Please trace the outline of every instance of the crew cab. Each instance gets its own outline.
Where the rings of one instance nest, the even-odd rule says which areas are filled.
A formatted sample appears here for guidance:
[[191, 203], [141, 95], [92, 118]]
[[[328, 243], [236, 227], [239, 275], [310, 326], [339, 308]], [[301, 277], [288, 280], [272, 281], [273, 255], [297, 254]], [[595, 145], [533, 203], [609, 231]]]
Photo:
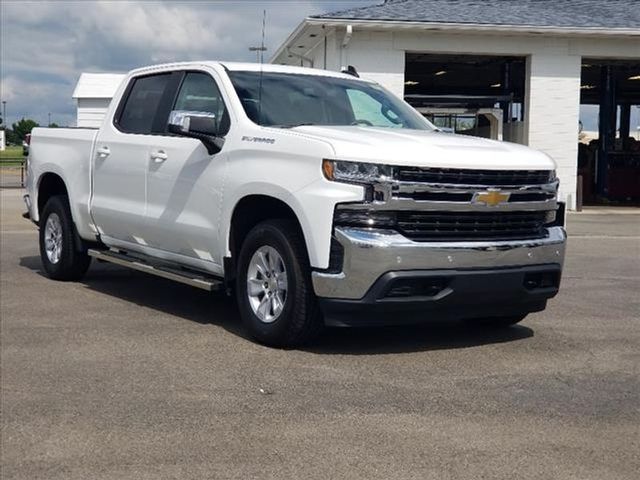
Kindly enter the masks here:
[[34, 128], [31, 140], [27, 172], [26, 215], [39, 226], [41, 259], [46, 273], [55, 280], [79, 280], [94, 257], [209, 290], [221, 289], [235, 294], [241, 318], [255, 340], [272, 346], [294, 346], [311, 340], [324, 325], [345, 326], [410, 323], [436, 319], [464, 319], [490, 326], [508, 326], [541, 309], [558, 291], [565, 252], [564, 207], [557, 199], [558, 183], [552, 158], [525, 146], [445, 133], [437, 129], [410, 106], [374, 82], [341, 73], [296, 67], [224, 62], [187, 62], [147, 67], [131, 71], [120, 86], [99, 129]]

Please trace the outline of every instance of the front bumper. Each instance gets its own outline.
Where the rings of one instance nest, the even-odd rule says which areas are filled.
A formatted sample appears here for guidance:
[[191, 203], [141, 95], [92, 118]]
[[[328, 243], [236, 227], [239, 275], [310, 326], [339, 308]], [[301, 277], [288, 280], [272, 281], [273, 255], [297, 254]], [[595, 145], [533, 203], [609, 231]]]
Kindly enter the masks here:
[[[344, 249], [343, 266], [341, 273], [313, 272], [312, 276], [314, 288], [329, 324], [344, 324], [354, 310], [371, 310], [374, 306], [377, 313], [393, 311], [415, 311], [423, 316], [426, 309], [457, 317], [474, 316], [514, 315], [543, 309], [547, 299], [557, 294], [557, 285], [548, 288], [528, 289], [523, 286], [527, 276], [540, 272], [557, 272], [558, 283], [565, 255], [566, 233], [562, 227], [550, 227], [546, 238], [533, 240], [484, 242], [415, 242], [393, 231], [372, 230], [357, 228], [335, 227], [335, 237]], [[391, 281], [399, 277], [405, 277], [429, 282], [438, 277], [446, 279], [446, 287], [432, 296], [423, 294], [402, 298], [385, 297]]]

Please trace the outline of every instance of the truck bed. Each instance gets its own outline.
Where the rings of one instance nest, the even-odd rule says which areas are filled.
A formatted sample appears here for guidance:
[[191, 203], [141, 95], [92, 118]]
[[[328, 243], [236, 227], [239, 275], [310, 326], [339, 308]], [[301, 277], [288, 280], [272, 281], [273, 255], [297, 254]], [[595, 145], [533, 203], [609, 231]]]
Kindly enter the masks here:
[[[63, 180], [69, 191], [70, 206], [77, 230], [81, 237], [88, 239], [96, 238], [89, 212], [89, 207], [91, 192], [91, 185], [92, 157], [96, 138], [98, 134], [98, 129], [78, 128], [35, 128], [32, 132], [28, 163], [27, 188], [34, 204], [38, 206], [37, 191], [44, 172], [58, 176]], [[34, 207], [32, 214], [33, 221], [39, 222], [39, 211]]]

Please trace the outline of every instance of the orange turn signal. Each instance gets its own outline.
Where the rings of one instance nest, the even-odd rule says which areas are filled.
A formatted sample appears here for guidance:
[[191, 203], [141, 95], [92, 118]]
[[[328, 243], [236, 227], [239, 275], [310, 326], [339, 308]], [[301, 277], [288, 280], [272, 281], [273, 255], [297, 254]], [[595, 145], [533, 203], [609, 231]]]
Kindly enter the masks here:
[[334, 180], [334, 165], [333, 161], [324, 159], [322, 165], [322, 169], [325, 177], [329, 180]]

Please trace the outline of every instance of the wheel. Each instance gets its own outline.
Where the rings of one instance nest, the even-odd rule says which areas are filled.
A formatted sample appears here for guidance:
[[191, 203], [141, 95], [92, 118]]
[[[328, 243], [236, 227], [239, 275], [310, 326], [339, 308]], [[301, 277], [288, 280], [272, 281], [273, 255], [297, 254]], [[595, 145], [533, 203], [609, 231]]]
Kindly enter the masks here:
[[63, 281], [80, 279], [86, 272], [92, 259], [85, 253], [76, 251], [74, 240], [74, 228], [67, 196], [52, 196], [46, 203], [40, 220], [39, 239], [41, 260], [45, 271], [50, 278]]
[[483, 326], [494, 328], [506, 328], [510, 326], [514, 325], [522, 321], [528, 315], [524, 314], [525, 315], [520, 315], [501, 317], [490, 317], [486, 318], [474, 319], [469, 320], [469, 323], [475, 324], [479, 324]]
[[241, 247], [238, 263], [236, 294], [241, 317], [250, 335], [259, 342], [270, 346], [283, 347], [294, 347], [308, 342], [318, 334], [322, 327], [321, 316], [311, 284], [310, 271], [306, 247], [295, 223], [288, 220], [269, 220], [259, 224], [250, 231]]

